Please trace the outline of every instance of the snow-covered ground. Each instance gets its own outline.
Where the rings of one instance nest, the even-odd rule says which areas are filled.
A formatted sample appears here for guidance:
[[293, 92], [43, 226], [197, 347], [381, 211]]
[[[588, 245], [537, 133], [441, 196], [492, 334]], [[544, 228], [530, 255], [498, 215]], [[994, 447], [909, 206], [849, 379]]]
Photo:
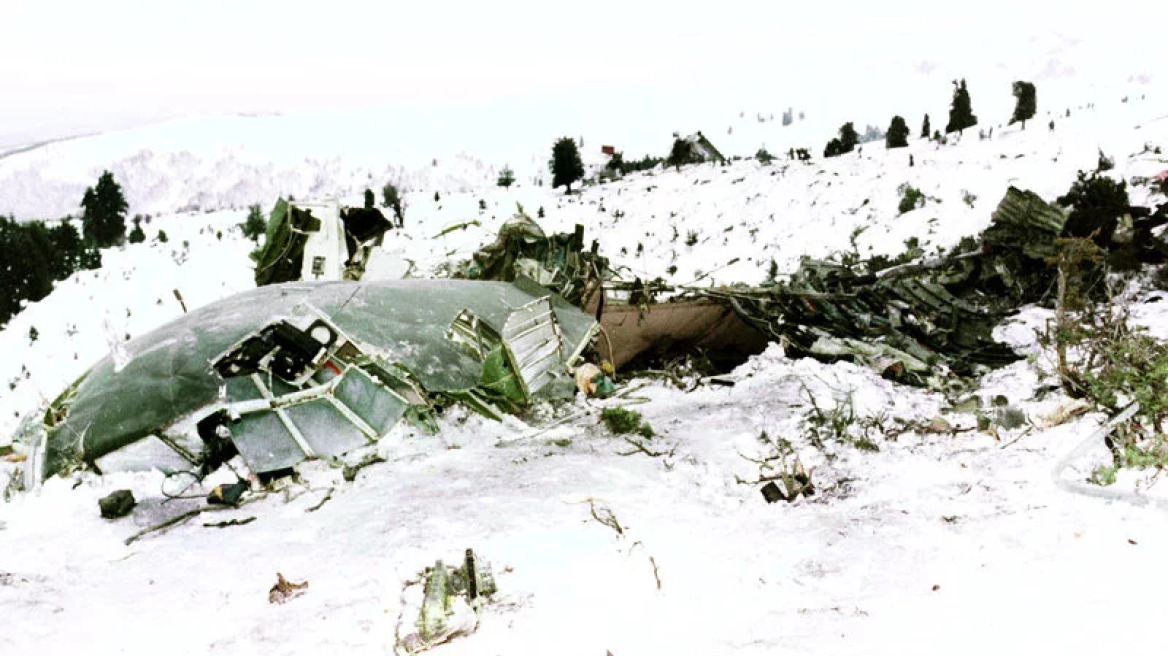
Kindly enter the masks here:
[[[1159, 638], [1154, 583], [1162, 574], [1168, 529], [1159, 510], [1072, 494], [1057, 486], [1053, 465], [1095, 429], [1098, 414], [1057, 421], [1072, 403], [1058, 393], [1037, 393], [1052, 381], [1033, 334], [1046, 315], [1029, 308], [998, 331], [1029, 358], [983, 378], [978, 396], [1004, 395], [1030, 422], [994, 435], [973, 430], [975, 416], [951, 411], [942, 395], [894, 385], [854, 365], [789, 360], [776, 344], [729, 375], [736, 384], [683, 391], [652, 379], [621, 382], [642, 387], [614, 403], [638, 410], [655, 429], [651, 458], [599, 426], [597, 401], [542, 407], [521, 419], [496, 424], [460, 409], [445, 414], [437, 437], [398, 428], [375, 447], [388, 462], [365, 468], [351, 484], [321, 462], [304, 466], [300, 483], [232, 511], [211, 512], [126, 546], [127, 536], [202, 502], [164, 499], [159, 472], [60, 478], [0, 504], [0, 653], [61, 653], [384, 654], [391, 650], [404, 584], [437, 559], [454, 562], [468, 546], [492, 562], [500, 591], [475, 634], [437, 648], [441, 654], [527, 654], [1078, 653], [1145, 648]], [[978, 141], [976, 129], [944, 147], [914, 139], [911, 148], [889, 152], [874, 142], [857, 154], [811, 163], [741, 161], [636, 175], [568, 197], [525, 180], [508, 191], [492, 186], [494, 161], [470, 165], [458, 185], [420, 176], [408, 185], [405, 230], [391, 232], [374, 274], [427, 274], [483, 245], [519, 203], [551, 231], [582, 223], [617, 265], [635, 274], [704, 285], [762, 281], [773, 258], [781, 272], [793, 271], [801, 255], [822, 256], [856, 246], [861, 255], [899, 252], [912, 236], [930, 251], [981, 231], [1008, 185], [1032, 189], [1049, 200], [1066, 191], [1078, 169], [1094, 169], [1100, 148], [1117, 162], [1113, 175], [1129, 180], [1168, 168], [1168, 162], [1143, 145], [1168, 147], [1168, 124], [1149, 100], [1104, 101], [1055, 120], [995, 129], [993, 140]], [[293, 157], [267, 170], [260, 155], [247, 175], [207, 155], [145, 157], [120, 172], [116, 167], [165, 141], [168, 124], [60, 144], [0, 160], [4, 197], [32, 215], [54, 216], [107, 165], [124, 179], [134, 210], [160, 213], [145, 227], [149, 242], [103, 252], [103, 269], [78, 273], [12, 320], [0, 335], [0, 445], [25, 413], [34, 412], [105, 353], [181, 314], [176, 288], [190, 309], [252, 286], [241, 209], [175, 213], [198, 190], [211, 194], [203, 207], [230, 207], [287, 193], [343, 196], [356, 203], [362, 190], [398, 169], [359, 153], [332, 166]], [[861, 420], [918, 427], [891, 439], [872, 433], [877, 452], [834, 441], [816, 449], [808, 435], [809, 394], [825, 410], [850, 399]], [[816, 496], [768, 506], [759, 493], [757, 460], [772, 453], [760, 433], [785, 440], [813, 474]], [[134, 516], [109, 522], [98, 517], [96, 499], [120, 487], [132, 489], [140, 504]], [[280, 606], [267, 603], [277, 574], [310, 584], [305, 594]], [[924, 207], [898, 217], [898, 185], [908, 182], [929, 196]], [[1104, 456], [1100, 445], [1059, 475], [1081, 481]], [[1163, 303], [1144, 302], [1136, 314], [1144, 324], [1164, 326]], [[1159, 498], [1163, 491], [1132, 475], [1116, 485]], [[1131, 187], [1133, 203], [1164, 202], [1144, 187]], [[615, 515], [621, 533], [593, 519], [592, 510]], [[255, 522], [220, 529], [203, 524], [255, 516]], [[445, 227], [472, 219], [481, 223], [435, 238]], [[273, 187], [284, 169], [296, 184]]]

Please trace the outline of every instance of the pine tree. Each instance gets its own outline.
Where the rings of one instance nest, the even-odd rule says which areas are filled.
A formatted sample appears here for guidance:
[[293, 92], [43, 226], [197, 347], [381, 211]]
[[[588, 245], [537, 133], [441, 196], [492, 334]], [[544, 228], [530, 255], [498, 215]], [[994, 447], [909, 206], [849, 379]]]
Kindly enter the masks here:
[[1031, 83], [1023, 81], [1015, 81], [1013, 84], [1013, 94], [1017, 101], [1010, 123], [1021, 122], [1023, 130], [1025, 127], [1026, 120], [1033, 118], [1036, 113], [1036, 91], [1035, 86]]
[[577, 147], [575, 141], [569, 137], [563, 137], [556, 141], [553, 147], [552, 158], [549, 164], [553, 176], [552, 187], [554, 188], [565, 185], [567, 194], [571, 192], [571, 184], [581, 179], [584, 174], [584, 166]]
[[907, 139], [909, 135], [909, 129], [904, 119], [900, 116], [894, 116], [886, 133], [885, 139], [886, 143], [886, 147], [890, 149], [895, 148], [908, 147]]
[[849, 122], [840, 127], [839, 134], [839, 138], [845, 152], [851, 152], [859, 142], [857, 133], [855, 130], [852, 122]]
[[514, 183], [515, 179], [513, 171], [509, 166], [505, 166], [499, 174], [497, 181], [497, 186], [508, 188]]
[[245, 222], [240, 226], [245, 237], [258, 244], [258, 238], [266, 233], [266, 224], [260, 204], [249, 205], [247, 218]]
[[964, 78], [959, 83], [954, 81], [954, 90], [948, 123], [944, 132], [948, 133], [956, 131], [960, 132], [977, 124], [977, 117], [972, 113], [971, 101]]
[[364, 209], [369, 210], [374, 209], [375, 203], [375, 196], [371, 189], [367, 188], [364, 192]]
[[671, 147], [671, 151], [666, 161], [667, 165], [674, 166], [677, 171], [680, 171], [680, 166], [694, 162], [695, 158], [693, 143], [688, 140], [677, 137]]
[[141, 221], [141, 217], [135, 217], [133, 221], [134, 226], [128, 236], [128, 242], [132, 244], [141, 243], [145, 241], [145, 234], [140, 225]]
[[824, 157], [832, 157], [844, 154], [852, 151], [858, 142], [858, 136], [851, 121], [840, 127], [838, 138], [833, 138], [827, 145], [824, 152]]
[[920, 138], [927, 139], [931, 138], [931, 131], [930, 122], [928, 114], [925, 113], [921, 131]]
[[404, 211], [402, 201], [397, 187], [392, 183], [388, 183], [384, 185], [382, 190], [383, 198], [382, 206], [393, 210], [397, 225], [400, 227], [404, 224]]
[[1130, 203], [1126, 188], [1126, 183], [1093, 173], [1088, 176], [1084, 171], [1079, 171], [1076, 180], [1066, 194], [1057, 198], [1056, 202], [1060, 205], [1072, 208], [1068, 216], [1065, 231], [1069, 236], [1082, 237], [1092, 236], [1101, 245], [1108, 244], [1117, 226], [1118, 219], [1130, 210]]
[[50, 273], [54, 280], [64, 280], [82, 267], [84, 247], [80, 234], [74, 226], [67, 220], [62, 220], [59, 224], [49, 229], [49, 237], [53, 246], [50, 264]]
[[85, 239], [99, 247], [108, 247], [118, 243], [125, 237], [125, 215], [128, 207], [120, 186], [115, 182], [111, 173], [107, 169], [99, 178], [97, 185], [86, 189], [81, 205], [84, 210], [82, 217], [82, 231]]
[[46, 255], [50, 244], [48, 231], [42, 222], [19, 223], [13, 218], [0, 217], [0, 326], [21, 311], [23, 301], [37, 301], [48, 295], [52, 288], [50, 257]]

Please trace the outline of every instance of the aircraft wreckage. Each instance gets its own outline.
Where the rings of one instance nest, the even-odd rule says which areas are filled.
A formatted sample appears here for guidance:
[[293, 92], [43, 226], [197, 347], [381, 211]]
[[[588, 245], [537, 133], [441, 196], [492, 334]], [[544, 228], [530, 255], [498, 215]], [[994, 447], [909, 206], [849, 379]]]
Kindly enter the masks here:
[[108, 355], [50, 405], [41, 423], [30, 427], [33, 445], [26, 471], [26, 484], [85, 465], [101, 471], [106, 464], [132, 467], [135, 460], [160, 468], [209, 471], [238, 453], [254, 474], [277, 474], [308, 458], [335, 456], [377, 440], [403, 419], [431, 428], [434, 408], [460, 401], [493, 418], [521, 409], [539, 397], [574, 393], [575, 385], [565, 372], [588, 344], [597, 326], [593, 318], [534, 284], [481, 281], [399, 280], [370, 282], [300, 282], [262, 287], [198, 309], [163, 327], [127, 343], [125, 356]]
[[[582, 230], [550, 236], [521, 211], [501, 228], [497, 238], [451, 272], [454, 279], [432, 280], [286, 282], [265, 286], [207, 306], [125, 344], [125, 352], [108, 355], [56, 399], [42, 416], [26, 423], [18, 438], [27, 445], [26, 486], [85, 465], [94, 469], [144, 467], [208, 473], [237, 454], [260, 477], [279, 475], [308, 458], [337, 456], [377, 440], [402, 420], [432, 430], [434, 412], [457, 402], [495, 419], [521, 411], [539, 398], [573, 395], [585, 353], [618, 367], [642, 358], [696, 350], [744, 358], [779, 340], [790, 355], [859, 362], [898, 382], [944, 389], [950, 383], [1018, 359], [1010, 349], [991, 338], [994, 325], [1017, 307], [1049, 297], [1055, 274], [1052, 258], [1062, 237], [1103, 236], [1107, 248], [1134, 247], [1141, 261], [1165, 261], [1168, 247], [1150, 232], [1168, 222], [1168, 209], [1127, 208], [1125, 216], [1102, 216], [1098, 225], [1075, 225], [1065, 212], [1031, 193], [1010, 187], [981, 236], [934, 260], [828, 262], [807, 260], [788, 280], [756, 287], [686, 288], [657, 281], [618, 281], [594, 242], [585, 250]], [[327, 229], [310, 212], [278, 202], [268, 233], [296, 240], [293, 248], [267, 249], [256, 270], [279, 272], [272, 280], [313, 276], [359, 278], [385, 222], [332, 211], [322, 214], [347, 223]]]

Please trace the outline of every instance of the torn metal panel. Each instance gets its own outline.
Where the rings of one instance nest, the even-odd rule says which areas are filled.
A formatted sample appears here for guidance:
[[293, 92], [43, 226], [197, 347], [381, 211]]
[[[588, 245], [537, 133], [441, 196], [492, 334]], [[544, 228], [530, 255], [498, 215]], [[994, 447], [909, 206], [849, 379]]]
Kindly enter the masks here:
[[480, 362], [484, 361], [489, 353], [501, 345], [502, 339], [497, 331], [468, 310], [463, 310], [452, 322], [447, 333], [448, 338], [468, 351], [474, 358]]
[[344, 208], [336, 200], [292, 204], [281, 198], [276, 203], [270, 215], [264, 244], [256, 257], [255, 279], [257, 286], [302, 280], [358, 280], [364, 272], [375, 245], [379, 244], [392, 225], [377, 208]]
[[530, 398], [552, 381], [563, 357], [562, 340], [550, 297], [544, 297], [517, 309], [508, 316], [503, 328], [502, 340], [512, 365], [516, 371], [525, 395]]
[[608, 260], [598, 254], [598, 244], [594, 241], [590, 251], [584, 250], [584, 227], [578, 224], [573, 232], [547, 235], [539, 225], [519, 207], [518, 212], [500, 228], [496, 240], [473, 254], [471, 261], [464, 265], [462, 274], [471, 279], [513, 281], [519, 278], [526, 278], [553, 292], [573, 305], [584, 307], [598, 290], [608, 274]]
[[374, 437], [383, 436], [404, 416], [411, 402], [390, 388], [384, 385], [367, 372], [359, 368], [349, 368], [345, 373], [342, 380], [334, 389], [333, 398], [350, 410], [371, 429]]

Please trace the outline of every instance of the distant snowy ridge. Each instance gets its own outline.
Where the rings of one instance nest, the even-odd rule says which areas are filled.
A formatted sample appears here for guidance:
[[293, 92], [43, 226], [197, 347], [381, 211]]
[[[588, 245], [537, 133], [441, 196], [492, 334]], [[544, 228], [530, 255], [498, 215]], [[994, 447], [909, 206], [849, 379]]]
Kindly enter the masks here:
[[281, 116], [184, 119], [110, 133], [53, 142], [16, 151], [0, 159], [0, 214], [14, 214], [18, 219], [51, 218], [79, 214], [79, 204], [86, 188], [94, 183], [103, 170], [109, 170], [123, 187], [132, 215], [239, 208], [253, 203], [270, 204], [277, 196], [316, 197], [359, 194], [368, 187], [378, 193], [388, 181], [404, 189], [440, 189], [444, 191], [463, 191], [495, 182], [501, 164], [489, 163], [460, 149], [437, 146], [430, 152], [387, 144], [385, 137], [348, 134], [334, 143], [314, 132], [314, 127]]

